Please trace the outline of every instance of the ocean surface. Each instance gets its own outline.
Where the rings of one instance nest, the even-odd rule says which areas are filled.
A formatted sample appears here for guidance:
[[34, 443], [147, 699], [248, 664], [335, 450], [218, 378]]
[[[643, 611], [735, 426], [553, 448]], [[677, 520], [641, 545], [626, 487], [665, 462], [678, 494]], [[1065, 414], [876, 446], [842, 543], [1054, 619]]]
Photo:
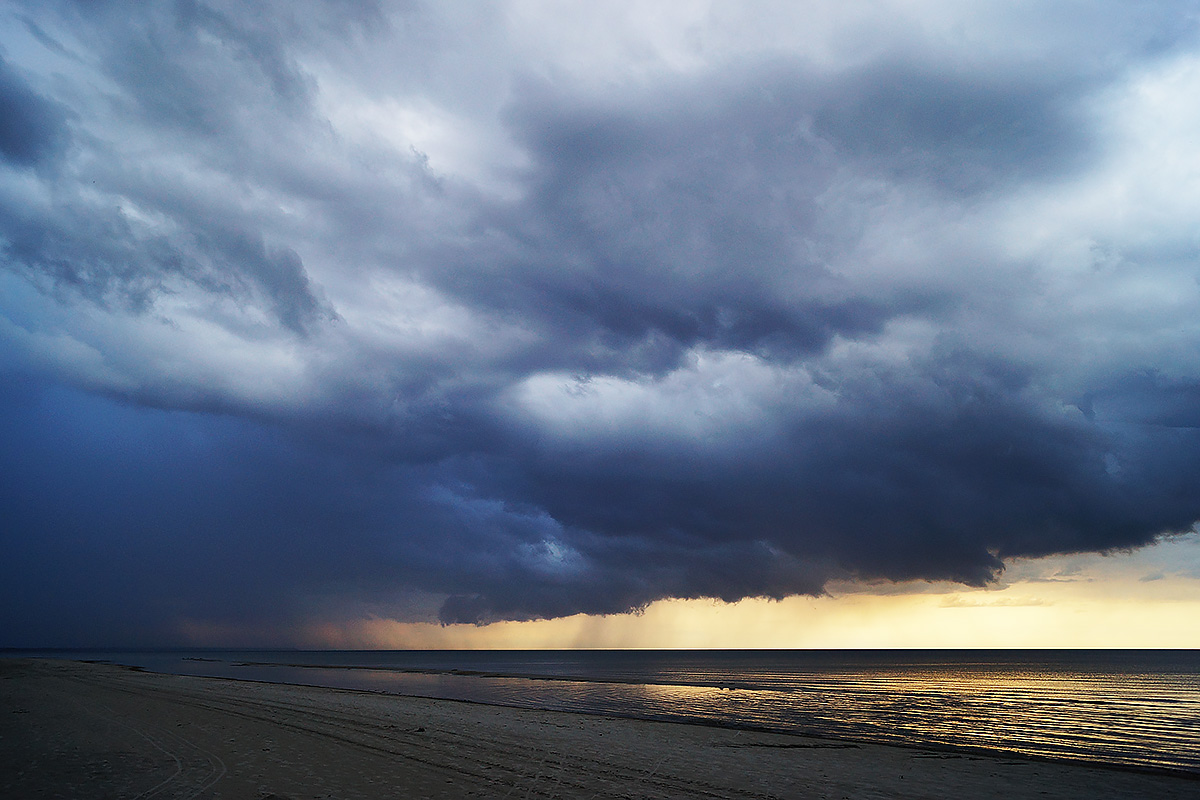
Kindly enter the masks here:
[[0, 655], [42, 656], [108, 661], [163, 672], [357, 689], [496, 704], [772, 730], [847, 740], [993, 752], [1187, 772], [1200, 776], [1200, 650], [1072, 651], [744, 651], [228, 651], [7, 651]]

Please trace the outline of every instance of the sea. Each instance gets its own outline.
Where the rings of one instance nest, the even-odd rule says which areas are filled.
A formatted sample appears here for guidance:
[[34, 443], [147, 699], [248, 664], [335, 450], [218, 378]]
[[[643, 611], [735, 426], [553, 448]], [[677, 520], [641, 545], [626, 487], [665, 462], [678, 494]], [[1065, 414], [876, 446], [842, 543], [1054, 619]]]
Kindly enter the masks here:
[[1200, 776], [1200, 650], [614, 650], [522, 651], [314, 651], [214, 650], [104, 651], [4, 651], [0, 655], [53, 657], [110, 662], [160, 672], [342, 688], [502, 705], [793, 733], [851, 742], [873, 742], [948, 751], [1018, 755]]

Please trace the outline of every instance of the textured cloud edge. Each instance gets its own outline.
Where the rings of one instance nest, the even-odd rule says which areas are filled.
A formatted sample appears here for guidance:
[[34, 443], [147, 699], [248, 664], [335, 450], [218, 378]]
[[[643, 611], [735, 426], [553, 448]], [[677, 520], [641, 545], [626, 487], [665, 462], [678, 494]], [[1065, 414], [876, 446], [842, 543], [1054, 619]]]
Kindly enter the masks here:
[[1200, 61], [1195, 17], [1186, 3], [1100, 4], [1058, 9], [997, 4], [883, 3], [870, 17], [844, 4], [684, 4], [654, 16], [633, 5], [572, 14], [553, 4], [505, 2], [462, 11], [417, 4], [196, 2], [2, 4], [0, 162], [0, 327], [4, 448], [5, 586], [19, 637], [50, 626], [68, 638], [166, 631], [172, 619], [291, 621], [337, 606], [453, 623], [619, 613], [665, 599], [819, 595], [830, 580], [993, 582], [1012, 558], [1141, 547], [1200, 519], [1197, 241], [1190, 212], [1200, 201], [1200, 156], [1194, 144]]

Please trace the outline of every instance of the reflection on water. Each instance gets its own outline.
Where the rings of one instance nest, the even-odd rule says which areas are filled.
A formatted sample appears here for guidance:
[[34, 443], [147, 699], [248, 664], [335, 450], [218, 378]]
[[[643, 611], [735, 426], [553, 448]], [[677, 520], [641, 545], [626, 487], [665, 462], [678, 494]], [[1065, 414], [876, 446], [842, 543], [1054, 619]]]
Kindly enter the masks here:
[[167, 671], [369, 690], [526, 707], [713, 723], [879, 742], [999, 750], [1034, 755], [1176, 769], [1200, 774], [1200, 655], [1193, 651], [985, 652], [587, 651], [564, 653], [210, 653], [191, 661], [183, 654], [127, 654], [124, 662]]

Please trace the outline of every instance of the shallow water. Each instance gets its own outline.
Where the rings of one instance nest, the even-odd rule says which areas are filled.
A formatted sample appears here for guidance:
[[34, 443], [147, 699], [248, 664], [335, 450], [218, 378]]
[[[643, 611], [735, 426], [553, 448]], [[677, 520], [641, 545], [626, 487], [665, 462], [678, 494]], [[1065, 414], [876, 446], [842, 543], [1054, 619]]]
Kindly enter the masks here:
[[1037, 756], [1186, 771], [1200, 775], [1200, 651], [233, 651], [51, 653], [60, 657], [95, 658], [167, 672], [349, 688], [519, 706], [753, 727], [836, 738], [962, 749], [976, 748]]

